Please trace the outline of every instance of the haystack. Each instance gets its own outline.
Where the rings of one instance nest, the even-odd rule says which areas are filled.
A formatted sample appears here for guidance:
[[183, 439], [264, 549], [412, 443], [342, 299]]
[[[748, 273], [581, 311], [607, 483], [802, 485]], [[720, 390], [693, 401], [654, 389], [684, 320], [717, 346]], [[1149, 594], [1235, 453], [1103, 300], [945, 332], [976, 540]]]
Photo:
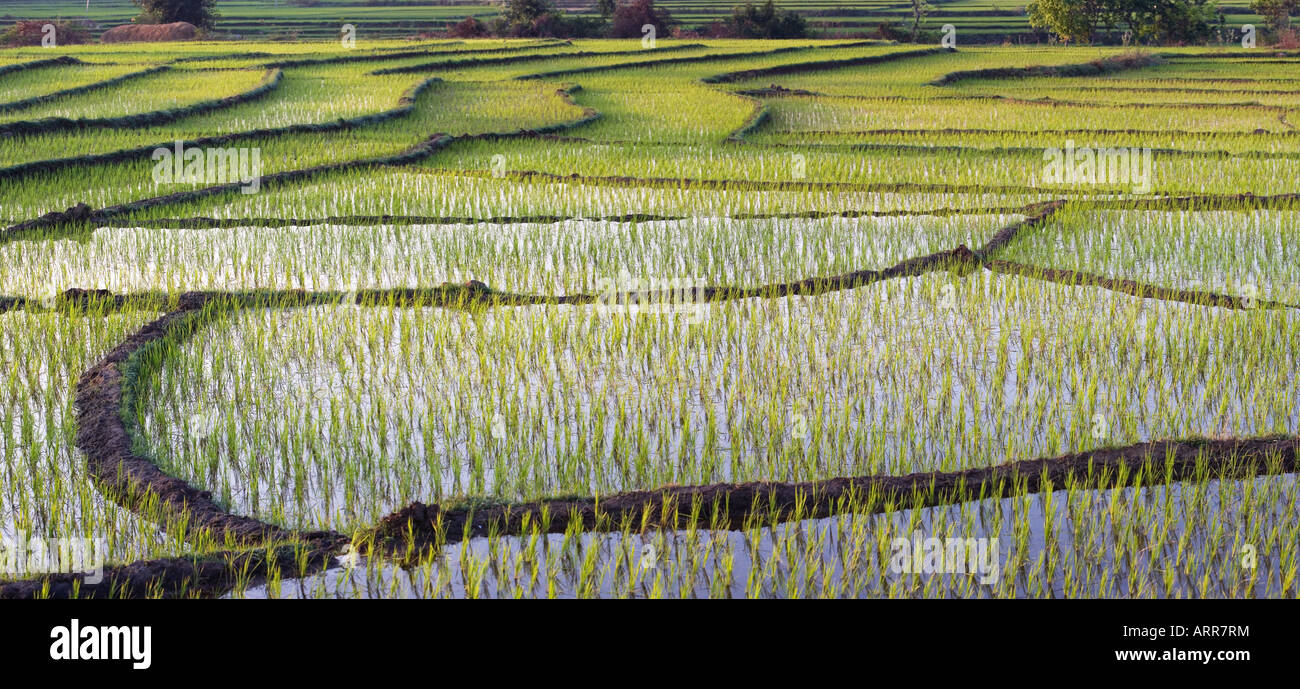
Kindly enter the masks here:
[[145, 25], [121, 25], [108, 30], [101, 37], [101, 43], [146, 42], [154, 42], [191, 40], [195, 38], [198, 30], [196, 26], [187, 22], [175, 22], [167, 24]]

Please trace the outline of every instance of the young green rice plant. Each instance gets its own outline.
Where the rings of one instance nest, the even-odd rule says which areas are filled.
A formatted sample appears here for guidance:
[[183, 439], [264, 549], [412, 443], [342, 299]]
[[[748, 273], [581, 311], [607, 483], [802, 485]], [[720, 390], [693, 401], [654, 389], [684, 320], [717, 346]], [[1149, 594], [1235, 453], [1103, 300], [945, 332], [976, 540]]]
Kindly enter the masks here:
[[[982, 272], [962, 279], [942, 273], [825, 295], [697, 305], [669, 314], [602, 313], [599, 307], [524, 307], [464, 312], [376, 305], [236, 313], [186, 345], [164, 368], [133, 414], [164, 466], [220, 496], [235, 511], [294, 527], [359, 527], [413, 500], [438, 501], [486, 494], [511, 500], [727, 481], [803, 481], [842, 476], [959, 469], [1166, 438], [1251, 436], [1295, 432], [1294, 310], [1227, 311]], [[199, 411], [217, 413], [219, 430], [209, 442], [196, 446], [175, 422]]]
[[654, 597], [999, 597], [1275, 597], [1296, 595], [1296, 522], [1286, 507], [1298, 497], [1294, 476], [1276, 476], [1244, 481], [1204, 481], [1148, 486], [1130, 477], [1103, 491], [1065, 484], [1053, 492], [996, 498], [942, 507], [908, 507], [872, 515], [865, 499], [854, 499], [839, 517], [778, 523], [755, 519], [735, 530], [634, 531], [629, 524], [614, 532], [571, 531], [561, 534], [480, 538], [424, 553], [417, 562], [401, 566], [375, 559], [300, 579], [269, 582], [230, 592], [234, 597]]
[[[152, 208], [125, 216], [121, 223], [158, 221], [174, 226], [164, 219], [200, 216], [225, 219], [268, 218], [326, 219], [347, 216], [414, 216], [426, 218], [600, 218], [629, 215], [726, 217], [820, 213], [856, 215], [878, 213], [930, 212], [957, 209], [1017, 208], [1051, 198], [1048, 194], [1013, 195], [984, 192], [954, 193], [946, 191], [894, 193], [836, 188], [763, 187], [742, 182], [706, 185], [629, 183], [618, 184], [603, 180], [520, 179], [512, 176], [510, 147], [502, 145], [498, 163], [504, 165], [502, 177], [494, 177], [492, 156], [475, 157], [474, 163], [484, 167], [472, 175], [434, 170], [403, 169], [359, 170], [327, 174], [308, 182], [269, 189], [253, 195], [235, 194]], [[38, 197], [27, 202], [36, 208], [43, 207]]]
[[[733, 525], [707, 504], [682, 504], [690, 525], [671, 530], [645, 519], [551, 529], [552, 514], [512, 533], [448, 534], [383, 555], [373, 525], [410, 501], [482, 508], [525, 500], [732, 481], [817, 481], [835, 477], [969, 469], [1160, 439], [1222, 439], [1298, 433], [1296, 276], [1291, 205], [1234, 195], [1295, 192], [1294, 77], [1286, 64], [1200, 59], [1195, 50], [1174, 50], [1158, 65], [1094, 76], [935, 81], [956, 70], [1076, 64], [1117, 54], [1114, 49], [986, 48], [718, 82], [719, 73], [888, 56], [907, 47], [816, 42], [711, 42], [705, 47], [626, 54], [628, 41], [369, 44], [352, 53], [335, 44], [186, 45], [67, 48], [87, 62], [0, 76], [0, 103], [59, 91], [168, 63], [170, 70], [7, 112], [5, 118], [109, 116], [164, 108], [242, 91], [271, 64], [299, 59], [264, 98], [156, 126], [1, 138], [0, 167], [237, 133], [234, 145], [258, 148], [265, 175], [399, 154], [438, 134], [490, 136], [453, 142], [423, 158], [345, 168], [259, 189], [186, 199], [0, 238], [0, 514], [0, 535], [104, 535], [111, 564], [233, 547], [190, 536], [155, 503], [125, 508], [90, 481], [75, 443], [78, 376], [185, 290], [293, 290], [328, 294], [307, 307], [301, 294], [267, 295], [265, 304], [211, 304], [193, 338], [172, 335], [132, 359], [122, 416], [139, 451], [232, 510], [290, 528], [339, 530], [356, 547], [323, 571], [297, 578], [286, 560], [261, 572], [231, 553], [232, 596], [499, 597], [1295, 597], [1297, 525], [1294, 474], [1225, 479], [1209, 471], [1174, 482], [1157, 461], [1139, 471], [1065, 479], [1033, 492], [1010, 482], [953, 505], [847, 495], [829, 518], [755, 513]], [[25, 171], [0, 188], [0, 219], [8, 226], [83, 202], [96, 210], [203, 185], [159, 185], [139, 158]], [[1044, 177], [1044, 150], [1066, 143], [1156, 148], [1151, 195], [1113, 184], [1052, 185]], [[1070, 201], [999, 249], [953, 265], [818, 295], [790, 296], [777, 284], [885, 268], [912, 257], [984, 245], [1042, 200]], [[370, 291], [474, 281], [508, 292], [606, 297], [598, 303], [490, 307]], [[694, 286], [768, 288], [743, 299], [626, 304], [610, 295], [683, 280]], [[154, 297], [121, 310], [59, 302], [58, 293], [72, 287]], [[976, 560], [902, 558], [931, 539], [975, 544]], [[377, 69], [481, 58], [404, 74], [373, 74]], [[415, 98], [409, 114], [338, 123], [401, 108], [403, 95]], [[576, 123], [549, 139], [526, 131]], [[1193, 205], [1160, 196], [1206, 194]], [[248, 133], [296, 124], [320, 129]]]
[[1295, 254], [1298, 242], [1294, 210], [1226, 209], [1200, 212], [1172, 212], [1125, 210], [1085, 212], [1066, 208], [1048, 224], [1014, 242], [1001, 257], [1010, 260], [1181, 289], [1195, 289], [1248, 298], [1280, 301], [1300, 306], [1300, 258]]
[[[1002, 129], [1011, 131], [1104, 129], [1119, 130], [1134, 128], [1135, 110], [1083, 98], [1078, 102], [1010, 102], [984, 98], [935, 100], [919, 107], [915, 101], [887, 99], [875, 100], [824, 97], [818, 98], [788, 97], [771, 100], [771, 126], [782, 130], [847, 131], [878, 129]], [[1252, 132], [1257, 129], [1275, 132], [1289, 131], [1277, 118], [1277, 111], [1263, 108], [1246, 108], [1228, 104], [1194, 108], [1171, 104], [1140, 108], [1142, 128], [1156, 132], [1206, 129], [1209, 122], [1217, 130]], [[1142, 99], [1141, 103], [1150, 104], [1150, 99]]]
[[0, 106], [18, 101], [44, 96], [66, 90], [84, 87], [95, 83], [120, 77], [141, 70], [141, 66], [133, 64], [75, 64], [70, 65], [28, 70], [7, 75], [0, 79]]
[[501, 289], [536, 294], [597, 293], [601, 280], [621, 274], [693, 276], [710, 284], [752, 286], [887, 267], [910, 257], [943, 251], [958, 245], [979, 246], [1020, 216], [991, 214], [982, 216], [733, 220], [708, 218], [647, 222], [566, 221], [555, 223], [524, 223], [387, 226], [335, 226], [185, 230], [134, 228], [100, 229], [81, 241], [12, 242], [0, 246], [0, 260], [6, 265], [10, 294], [35, 297], [52, 281], [58, 290], [74, 287], [105, 289], [118, 293], [235, 289], [373, 289], [477, 280]]
[[[84, 460], [74, 444], [77, 426], [74, 404], [74, 387], [79, 374], [124, 337], [157, 314], [141, 311], [130, 313], [106, 313], [99, 309], [80, 310], [61, 305], [50, 296], [44, 299], [51, 305], [0, 313], [0, 456], [3, 460], [0, 482], [0, 534], [10, 551], [15, 543], [41, 539], [52, 544], [59, 539], [99, 539], [103, 563], [124, 564], [143, 559], [179, 554], [187, 548], [178, 534], [159, 529], [150, 519], [152, 508], [143, 504], [139, 514], [123, 509], [104, 497], [88, 478]], [[23, 579], [22, 572], [0, 572], [0, 580]]]
[[199, 102], [233, 96], [252, 89], [262, 83], [270, 76], [270, 72], [258, 69], [242, 70], [205, 70], [171, 69], [120, 82], [107, 88], [56, 98], [26, 107], [4, 111], [0, 115], [0, 123], [33, 120], [51, 117], [78, 119], [110, 118], [185, 107]]
[[[579, 117], [582, 110], [562, 100], [553, 87], [533, 82], [506, 82], [471, 88], [456, 83], [432, 83], [421, 93], [411, 114], [370, 127], [345, 129], [325, 137], [318, 133], [304, 133], [246, 139], [218, 146], [257, 151], [261, 177], [314, 166], [397, 155], [441, 132], [463, 134], [543, 127]], [[157, 183], [154, 174], [159, 164], [152, 156], [135, 160], [66, 168], [36, 179], [33, 183], [8, 187], [1, 193], [9, 218], [31, 217], [84, 202], [98, 208], [210, 186], [215, 182], [207, 180], [197, 183]], [[163, 140], [158, 147], [170, 151], [176, 142]], [[214, 147], [185, 146], [206, 151]], [[234, 196], [249, 196], [237, 190]]]

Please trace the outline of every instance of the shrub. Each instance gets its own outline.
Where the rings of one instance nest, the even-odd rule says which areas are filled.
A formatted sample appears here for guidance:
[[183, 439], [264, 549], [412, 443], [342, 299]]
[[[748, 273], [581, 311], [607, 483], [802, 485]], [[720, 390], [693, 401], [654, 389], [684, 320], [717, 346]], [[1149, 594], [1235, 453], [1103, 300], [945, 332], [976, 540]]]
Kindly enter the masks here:
[[178, 22], [186, 22], [202, 29], [212, 29], [219, 16], [215, 11], [215, 0], [132, 0], [142, 10], [141, 16], [136, 19], [136, 23], [155, 23], [164, 24]]
[[471, 16], [470, 16], [448, 29], [447, 36], [455, 38], [481, 38], [489, 36], [491, 32], [486, 24]]
[[801, 38], [807, 37], [808, 33], [806, 20], [795, 12], [776, 9], [773, 0], [768, 0], [761, 6], [756, 6], [750, 3], [733, 8], [733, 13], [729, 23], [736, 36], [742, 38], [764, 38], [768, 39]]
[[715, 21], [702, 27], [702, 33], [704, 37], [717, 39], [724, 38], [735, 38], [736, 34], [732, 27], [727, 23], [722, 21]]
[[905, 30], [889, 23], [880, 23], [878, 28], [879, 37], [883, 39], [901, 42], [906, 41], [909, 37]]
[[47, 24], [55, 26], [55, 35], [58, 45], [67, 45], [87, 43], [91, 39], [87, 28], [83, 23], [76, 21], [52, 20], [24, 20], [18, 22], [0, 34], [0, 46], [12, 47], [27, 46], [40, 46], [45, 33], [44, 28]]

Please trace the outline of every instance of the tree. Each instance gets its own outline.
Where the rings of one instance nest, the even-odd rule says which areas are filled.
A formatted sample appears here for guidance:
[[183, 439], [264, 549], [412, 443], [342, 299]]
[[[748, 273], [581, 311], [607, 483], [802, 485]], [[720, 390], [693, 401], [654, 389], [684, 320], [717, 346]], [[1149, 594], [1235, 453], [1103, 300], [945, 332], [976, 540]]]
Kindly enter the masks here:
[[1064, 40], [1080, 43], [1091, 43], [1101, 30], [1111, 34], [1122, 28], [1140, 42], [1177, 43], [1204, 40], [1213, 33], [1218, 9], [1211, 0], [1036, 0], [1027, 6], [1031, 25], [1037, 28], [1045, 28]]
[[134, 4], [140, 7], [142, 11], [141, 17], [136, 20], [151, 23], [187, 22], [201, 29], [212, 29], [219, 16], [215, 11], [215, 0], [133, 0]]
[[1263, 16], [1272, 30], [1276, 32], [1280, 32], [1289, 29], [1291, 16], [1300, 6], [1300, 0], [1252, 0], [1250, 6], [1251, 10]]
[[807, 26], [803, 17], [792, 11], [778, 10], [775, 6], [773, 0], [767, 0], [764, 5], [758, 6], [748, 3], [743, 6], [734, 6], [732, 16], [728, 22], [737, 37], [778, 39], [787, 38], [801, 38], [807, 36]]
[[616, 10], [616, 0], [597, 0], [596, 9], [601, 17], [607, 20], [613, 15]]
[[1218, 9], [1211, 0], [1111, 0], [1118, 23], [1124, 25], [1141, 41], [1165, 44], [1195, 42], [1209, 38], [1213, 32]]
[[551, 0], [502, 0], [501, 15], [491, 20], [488, 25], [492, 34], [507, 37], [589, 37], [598, 35], [603, 23], [600, 19], [592, 17], [569, 17], [557, 9]]
[[911, 30], [911, 41], [916, 43], [919, 33], [921, 24], [928, 14], [933, 8], [929, 3], [924, 0], [912, 0], [912, 12], [913, 22]]
[[634, 0], [619, 6], [613, 13], [609, 30], [610, 37], [617, 38], [634, 38], [643, 36], [642, 27], [648, 24], [654, 26], [657, 34], [667, 35], [669, 26], [675, 21], [666, 9], [658, 8], [654, 5], [654, 0]]
[[503, 0], [501, 17], [508, 26], [515, 27], [531, 25], [544, 15], [556, 13], [555, 5], [549, 0]]
[[1109, 13], [1113, 8], [1114, 0], [1036, 0], [1027, 6], [1031, 26], [1048, 30], [1062, 39], [1076, 43], [1091, 43], [1094, 34], [1107, 19]]

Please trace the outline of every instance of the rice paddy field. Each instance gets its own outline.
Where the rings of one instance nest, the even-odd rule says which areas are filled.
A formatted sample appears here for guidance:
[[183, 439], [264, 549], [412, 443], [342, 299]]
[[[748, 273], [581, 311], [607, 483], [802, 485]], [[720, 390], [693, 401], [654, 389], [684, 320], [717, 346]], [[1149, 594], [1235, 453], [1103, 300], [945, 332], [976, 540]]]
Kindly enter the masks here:
[[[0, 573], [0, 598], [102, 598], [1296, 598], [1300, 544], [1300, 73], [1297, 53], [1259, 49], [905, 45], [876, 41], [385, 40], [361, 36], [353, 49], [330, 40], [65, 46], [0, 50], [0, 535], [6, 543], [92, 543], [101, 573], [13, 564]], [[939, 3], [944, 16], [1023, 21], [986, 2]]]

